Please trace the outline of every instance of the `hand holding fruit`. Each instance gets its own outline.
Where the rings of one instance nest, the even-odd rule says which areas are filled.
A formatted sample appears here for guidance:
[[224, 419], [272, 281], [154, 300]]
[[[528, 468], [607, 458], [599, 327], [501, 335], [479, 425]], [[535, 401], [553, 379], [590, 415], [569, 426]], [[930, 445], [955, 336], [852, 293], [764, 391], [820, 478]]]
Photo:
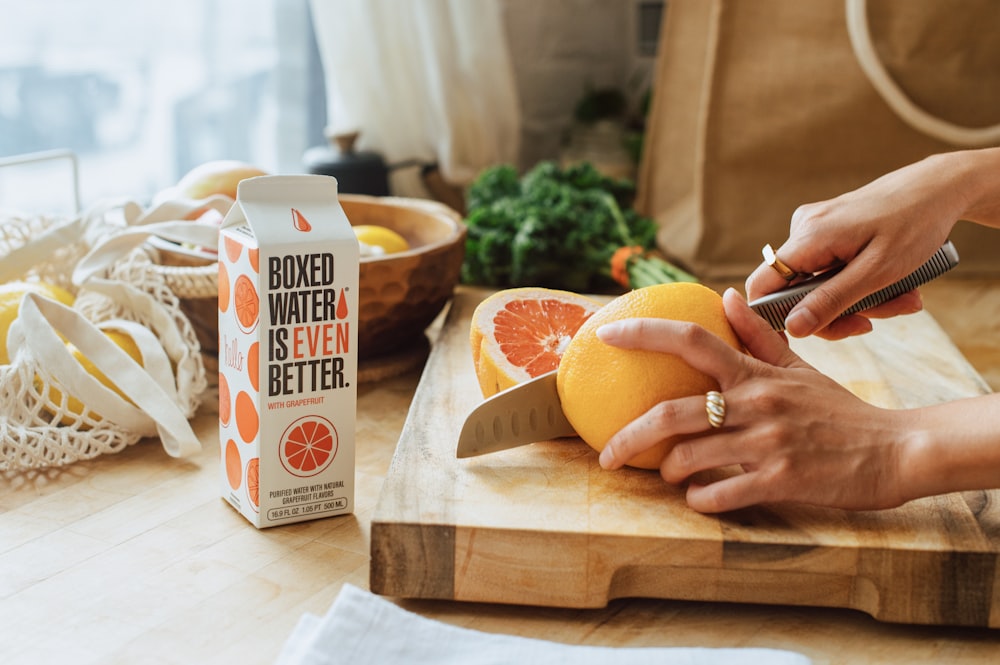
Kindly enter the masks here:
[[[767, 502], [797, 502], [852, 509], [876, 509], [896, 506], [913, 497], [903, 482], [903, 449], [913, 438], [907, 423], [915, 418], [914, 412], [888, 410], [869, 405], [800, 359], [787, 345], [784, 339], [748, 308], [744, 299], [731, 288], [723, 298], [726, 315], [749, 354], [742, 353], [700, 327], [690, 327], [664, 319], [631, 319], [609, 324], [597, 330], [601, 340], [617, 347], [674, 354], [717, 380], [726, 403], [725, 423], [718, 429], [709, 426], [704, 394], [659, 402], [612, 437], [600, 456], [601, 466], [611, 469], [670, 437], [685, 437], [673, 443], [659, 465], [660, 474], [669, 484], [688, 482], [687, 501], [694, 509], [705, 512], [721, 512]], [[709, 481], [705, 475], [736, 466], [743, 469]]]
[[[727, 317], [749, 354], [742, 354], [706, 331], [661, 319], [629, 319], [604, 326], [597, 332], [602, 340], [617, 347], [677, 354], [696, 369], [716, 378], [726, 402], [725, 419], [720, 428], [709, 426], [704, 395], [661, 402], [614, 434], [601, 454], [600, 465], [613, 470], [632, 456], [661, 443], [667, 437], [680, 435], [688, 438], [672, 445], [659, 466], [661, 476], [669, 483], [688, 482], [687, 503], [702, 512], [721, 512], [761, 503], [796, 502], [848, 509], [879, 509], [893, 507], [916, 498], [958, 491], [996, 487], [1000, 450], [995, 444], [1000, 415], [995, 394], [912, 409], [884, 409], [868, 404], [800, 359], [732, 288], [723, 297]], [[724, 473], [722, 479], [704, 478], [737, 465], [744, 473]]]

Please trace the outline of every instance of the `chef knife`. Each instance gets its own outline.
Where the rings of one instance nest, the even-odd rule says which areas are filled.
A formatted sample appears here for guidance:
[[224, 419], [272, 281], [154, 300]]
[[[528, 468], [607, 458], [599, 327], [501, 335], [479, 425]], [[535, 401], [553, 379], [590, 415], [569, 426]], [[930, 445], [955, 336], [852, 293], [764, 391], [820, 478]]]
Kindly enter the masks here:
[[575, 430], [564, 415], [558, 394], [556, 382], [557, 370], [552, 370], [493, 395], [474, 409], [466, 419], [459, 437], [457, 458], [465, 458], [508, 449], [535, 442], [576, 435]]
[[[459, 436], [457, 458], [467, 458], [514, 448], [531, 443], [576, 435], [575, 430], [564, 415], [557, 389], [557, 370], [553, 370], [500, 392], [483, 401], [467, 417]], [[959, 261], [957, 251], [949, 240], [925, 264], [903, 279], [870, 295], [847, 310], [845, 314], [855, 313], [875, 306], [916, 288], [955, 267]], [[836, 271], [829, 271], [749, 303], [750, 307], [763, 317], [776, 330], [783, 330], [785, 318], [792, 307], [808, 293], [830, 278]]]

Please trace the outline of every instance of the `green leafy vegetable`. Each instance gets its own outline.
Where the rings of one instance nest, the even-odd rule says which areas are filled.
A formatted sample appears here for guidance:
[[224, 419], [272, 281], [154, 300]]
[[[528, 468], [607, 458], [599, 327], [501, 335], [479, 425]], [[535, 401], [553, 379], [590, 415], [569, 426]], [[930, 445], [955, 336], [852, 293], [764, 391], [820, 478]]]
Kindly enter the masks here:
[[630, 207], [635, 191], [632, 181], [608, 178], [586, 161], [563, 169], [552, 162], [541, 162], [521, 178], [511, 165], [500, 165], [484, 170], [468, 191], [467, 240], [461, 279], [465, 283], [498, 287], [541, 286], [582, 292], [606, 290], [617, 283], [612, 272], [612, 258], [621, 247], [638, 247], [642, 251], [630, 253], [623, 265], [627, 274], [642, 274], [645, 280], [676, 281], [694, 281], [693, 277], [648, 252], [655, 247], [656, 225], [653, 220], [640, 216]]

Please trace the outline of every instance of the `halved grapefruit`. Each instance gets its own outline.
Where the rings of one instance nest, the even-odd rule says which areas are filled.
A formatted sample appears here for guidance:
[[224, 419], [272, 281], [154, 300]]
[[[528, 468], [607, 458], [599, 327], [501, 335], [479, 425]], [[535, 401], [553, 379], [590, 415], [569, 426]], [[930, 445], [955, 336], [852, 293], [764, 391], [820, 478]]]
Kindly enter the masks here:
[[473, 313], [470, 332], [470, 343], [475, 369], [482, 393], [486, 397], [522, 382], [558, 368], [561, 357], [572, 338], [583, 323], [602, 306], [601, 302], [578, 293], [537, 287], [521, 287], [498, 291], [481, 302]]

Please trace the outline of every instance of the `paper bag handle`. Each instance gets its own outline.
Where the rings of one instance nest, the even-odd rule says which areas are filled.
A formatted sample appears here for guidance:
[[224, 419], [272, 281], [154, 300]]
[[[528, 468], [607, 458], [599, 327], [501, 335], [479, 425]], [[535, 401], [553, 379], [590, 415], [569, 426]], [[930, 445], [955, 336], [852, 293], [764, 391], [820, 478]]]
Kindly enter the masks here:
[[885, 102], [901, 119], [913, 128], [931, 137], [950, 144], [969, 147], [994, 145], [1000, 142], [1000, 124], [982, 127], [966, 127], [952, 123], [936, 116], [917, 106], [902, 90], [888, 72], [881, 61], [872, 41], [867, 16], [867, 0], [845, 0], [847, 29], [855, 56], [868, 79]]

